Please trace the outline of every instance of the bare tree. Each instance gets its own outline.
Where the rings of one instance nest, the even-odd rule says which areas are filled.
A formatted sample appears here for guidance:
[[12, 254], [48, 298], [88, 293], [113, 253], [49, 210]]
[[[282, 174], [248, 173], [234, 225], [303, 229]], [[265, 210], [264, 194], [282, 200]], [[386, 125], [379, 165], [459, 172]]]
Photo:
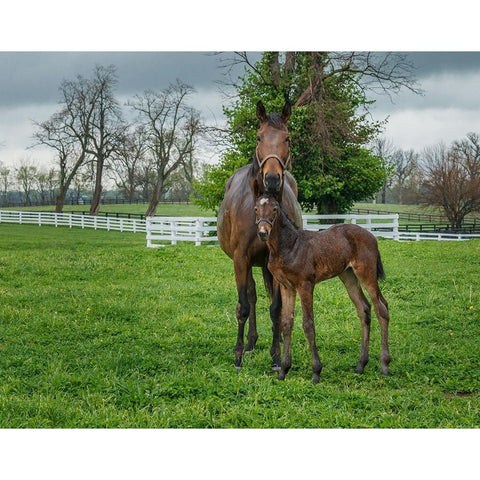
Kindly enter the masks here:
[[105, 165], [115, 150], [119, 148], [126, 127], [122, 120], [121, 110], [113, 92], [117, 83], [116, 70], [114, 66], [105, 67], [96, 65], [93, 78], [89, 83], [89, 100], [94, 107], [92, 112], [91, 123], [84, 126], [88, 141], [86, 152], [91, 155], [95, 174], [95, 184], [90, 211], [90, 215], [96, 215], [99, 209], [103, 187], [102, 182]]
[[39, 200], [42, 205], [47, 205], [52, 201], [57, 183], [57, 174], [56, 170], [52, 169], [48, 170], [43, 169], [39, 169], [36, 178], [35, 186], [39, 196]]
[[156, 180], [146, 214], [147, 216], [154, 215], [164, 189], [165, 182], [171, 174], [191, 159], [195, 148], [195, 142], [202, 128], [198, 112], [186, 104], [186, 97], [194, 92], [193, 88], [177, 80], [177, 82], [161, 92], [146, 91], [141, 95], [137, 95], [129, 105], [138, 113], [140, 123], [145, 127], [147, 134], [147, 142], [148, 152], [155, 167]]
[[394, 146], [393, 142], [385, 137], [377, 137], [374, 141], [372, 147], [373, 153], [382, 159], [385, 167], [386, 173], [386, 180], [382, 188], [381, 193], [381, 203], [386, 204], [386, 194], [387, 190], [391, 185], [393, 180], [394, 170], [394, 164], [392, 159], [394, 151]]
[[392, 187], [395, 191], [398, 203], [403, 204], [407, 190], [411, 187], [411, 182], [417, 172], [418, 172], [419, 158], [418, 154], [412, 150], [406, 150], [398, 149], [393, 154], [391, 158], [392, 160], [394, 184]]
[[455, 142], [449, 150], [442, 143], [425, 150], [423, 165], [424, 177], [422, 198], [425, 203], [443, 208], [452, 228], [460, 228], [466, 215], [472, 212], [480, 210], [480, 166], [478, 162], [478, 136], [471, 134], [465, 141]]
[[10, 183], [11, 179], [10, 180], [11, 170], [1, 162], [0, 163], [0, 179], [1, 189], [3, 200], [5, 204], [7, 203], [8, 193]]
[[117, 149], [112, 155], [112, 163], [110, 171], [117, 187], [131, 203], [134, 200], [137, 190], [141, 183], [142, 169], [147, 150], [146, 139], [147, 141], [146, 131], [143, 126], [138, 126], [134, 129], [124, 133], [121, 143]]
[[68, 189], [81, 167], [90, 161], [95, 175], [95, 188], [90, 214], [97, 214], [101, 197], [103, 172], [105, 164], [117, 146], [117, 141], [123, 131], [124, 127], [121, 121], [120, 108], [113, 94], [113, 90], [116, 83], [115, 67], [109, 67], [95, 66], [93, 79], [86, 79], [79, 75], [75, 80], [65, 80], [60, 84], [61, 100], [61, 109], [45, 122], [33, 122], [37, 129], [34, 135], [35, 145], [44, 145], [52, 148], [56, 151], [59, 168], [59, 193], [56, 200], [56, 211], [61, 213]]
[[55, 210], [58, 214], [62, 212], [68, 190], [80, 167], [85, 163], [86, 155], [86, 139], [82, 142], [78, 142], [76, 136], [75, 118], [76, 116], [74, 103], [69, 100], [69, 96], [65, 85], [63, 85], [63, 95], [64, 107], [61, 112], [53, 114], [51, 118], [44, 122], [34, 122], [37, 129], [34, 133], [35, 145], [44, 145], [50, 147], [55, 150], [58, 168], [58, 193], [55, 200]]
[[38, 171], [36, 166], [28, 159], [22, 159], [19, 167], [15, 168], [15, 173], [16, 179], [20, 187], [23, 192], [24, 198], [24, 205], [29, 207], [32, 203], [32, 195], [33, 189], [35, 185], [36, 180]]

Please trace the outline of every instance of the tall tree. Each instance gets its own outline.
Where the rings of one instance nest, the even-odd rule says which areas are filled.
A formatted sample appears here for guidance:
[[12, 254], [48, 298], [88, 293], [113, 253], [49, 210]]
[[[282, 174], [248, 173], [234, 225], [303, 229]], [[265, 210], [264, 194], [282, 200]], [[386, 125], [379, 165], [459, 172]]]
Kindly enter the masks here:
[[133, 202], [139, 186], [141, 185], [142, 169], [145, 159], [147, 150], [146, 141], [147, 138], [144, 126], [139, 126], [125, 132], [118, 149], [112, 155], [112, 160], [111, 173], [117, 187], [130, 202]]
[[405, 196], [412, 184], [413, 180], [418, 179], [419, 169], [419, 156], [413, 149], [407, 150], [397, 149], [392, 156], [392, 160], [394, 184], [394, 188], [396, 196], [396, 200], [399, 204], [403, 204]]
[[449, 150], [441, 143], [425, 150], [422, 166], [424, 177], [422, 193], [422, 198], [425, 203], [443, 208], [452, 228], [460, 228], [466, 215], [473, 212], [480, 211], [480, 148], [479, 136], [475, 134], [469, 134], [465, 140], [455, 142]]
[[202, 130], [202, 125], [198, 112], [186, 103], [187, 97], [194, 92], [193, 88], [177, 80], [177, 82], [160, 92], [146, 91], [141, 95], [137, 95], [129, 105], [138, 113], [140, 122], [144, 127], [147, 133], [147, 148], [155, 168], [156, 179], [148, 208], [146, 214], [148, 216], [154, 215], [164, 189], [165, 183], [169, 176], [179, 168], [191, 161], [196, 145], [196, 141]]
[[116, 68], [112, 66], [106, 67], [96, 65], [93, 77], [89, 82], [89, 100], [94, 106], [90, 124], [85, 126], [89, 139], [86, 152], [91, 155], [95, 174], [95, 181], [90, 214], [95, 216], [99, 210], [103, 188], [102, 184], [105, 166], [115, 150], [119, 148], [126, 128], [122, 118], [120, 106], [114, 95], [114, 90], [117, 83]]
[[372, 150], [375, 155], [382, 159], [386, 170], [386, 179], [383, 185], [380, 193], [381, 195], [381, 203], [385, 204], [386, 202], [387, 189], [392, 186], [391, 185], [393, 178], [393, 163], [392, 158], [394, 151], [394, 147], [393, 142], [385, 137], [378, 137], [373, 140]]
[[115, 70], [113, 66], [108, 67], [96, 66], [91, 80], [78, 75], [75, 80], [63, 80], [59, 88], [61, 96], [60, 103], [61, 107], [60, 111], [53, 114], [48, 121], [34, 123], [36, 130], [34, 134], [35, 145], [44, 145], [52, 148], [56, 151], [59, 168], [59, 193], [56, 200], [56, 211], [61, 213], [68, 189], [78, 172], [87, 162], [91, 162], [95, 176], [95, 188], [90, 213], [95, 215], [98, 211], [102, 189], [102, 179], [105, 163], [109, 158], [116, 147], [124, 129], [121, 119], [120, 108], [113, 92], [117, 82]]
[[203, 205], [214, 209], [221, 201], [224, 185], [216, 183], [233, 173], [234, 169], [248, 162], [255, 148], [256, 117], [254, 112], [256, 103], [260, 98], [271, 110], [280, 109], [287, 96], [295, 106], [289, 124], [292, 142], [293, 173], [299, 185], [299, 199], [304, 207], [327, 213], [347, 211], [355, 201], [370, 197], [380, 189], [385, 180], [385, 167], [382, 160], [364, 147], [380, 132], [381, 123], [371, 121], [368, 115], [368, 104], [367, 93], [375, 89], [388, 92], [394, 92], [403, 87], [415, 90], [411, 69], [402, 56], [391, 54], [312, 52], [265, 52], [260, 61], [251, 64], [246, 53], [239, 53], [236, 58], [248, 67], [245, 74], [234, 87], [238, 95], [232, 107], [224, 109], [228, 121], [231, 150], [224, 155], [219, 166], [208, 169], [203, 180], [197, 187]]
[[35, 185], [36, 180], [38, 171], [37, 167], [28, 159], [23, 159], [19, 167], [15, 169], [16, 179], [20, 187], [23, 192], [24, 198], [24, 205], [29, 207], [32, 203], [32, 195], [33, 189]]

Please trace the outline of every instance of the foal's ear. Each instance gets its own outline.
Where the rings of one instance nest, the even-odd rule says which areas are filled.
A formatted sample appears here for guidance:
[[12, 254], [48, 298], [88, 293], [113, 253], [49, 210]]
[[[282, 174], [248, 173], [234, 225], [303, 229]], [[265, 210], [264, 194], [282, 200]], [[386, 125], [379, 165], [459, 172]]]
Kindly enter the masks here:
[[257, 105], [257, 109], [256, 114], [257, 112], [257, 117], [261, 123], [265, 122], [267, 119], [267, 115], [266, 110], [262, 102], [258, 100]]
[[290, 117], [291, 113], [291, 105], [288, 99], [286, 99], [286, 102], [283, 108], [282, 113], [282, 118], [285, 123], [287, 122]]

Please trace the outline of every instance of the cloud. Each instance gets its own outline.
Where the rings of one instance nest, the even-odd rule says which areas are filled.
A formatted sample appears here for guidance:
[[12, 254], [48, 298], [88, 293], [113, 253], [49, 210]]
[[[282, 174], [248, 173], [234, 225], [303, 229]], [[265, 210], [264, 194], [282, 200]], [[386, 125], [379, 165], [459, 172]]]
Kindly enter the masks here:
[[412, 149], [418, 152], [441, 141], [448, 145], [453, 141], [463, 139], [469, 131], [480, 133], [480, 110], [466, 110], [458, 108], [428, 108], [423, 110], [413, 109], [407, 109], [396, 111], [389, 116], [388, 123], [384, 135], [392, 140], [396, 147], [406, 150]]

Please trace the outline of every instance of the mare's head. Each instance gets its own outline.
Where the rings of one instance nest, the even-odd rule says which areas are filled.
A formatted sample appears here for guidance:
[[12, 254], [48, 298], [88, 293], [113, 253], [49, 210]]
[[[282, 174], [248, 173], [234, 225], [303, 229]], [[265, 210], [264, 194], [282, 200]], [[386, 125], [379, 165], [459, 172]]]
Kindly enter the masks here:
[[287, 126], [287, 122], [291, 113], [291, 104], [287, 101], [284, 106], [281, 115], [275, 113], [267, 114], [264, 106], [260, 100], [257, 104], [257, 114], [260, 124], [257, 134], [257, 143], [254, 162], [256, 162], [256, 169], [258, 168], [256, 179], [258, 186], [258, 190], [263, 193], [266, 192], [277, 195], [280, 199], [283, 186], [283, 179], [285, 171], [290, 166], [290, 138]]
[[269, 240], [270, 234], [278, 214], [280, 206], [277, 200], [272, 195], [264, 194], [257, 198], [255, 206], [255, 210], [257, 230], [257, 234], [260, 239], [265, 242]]

